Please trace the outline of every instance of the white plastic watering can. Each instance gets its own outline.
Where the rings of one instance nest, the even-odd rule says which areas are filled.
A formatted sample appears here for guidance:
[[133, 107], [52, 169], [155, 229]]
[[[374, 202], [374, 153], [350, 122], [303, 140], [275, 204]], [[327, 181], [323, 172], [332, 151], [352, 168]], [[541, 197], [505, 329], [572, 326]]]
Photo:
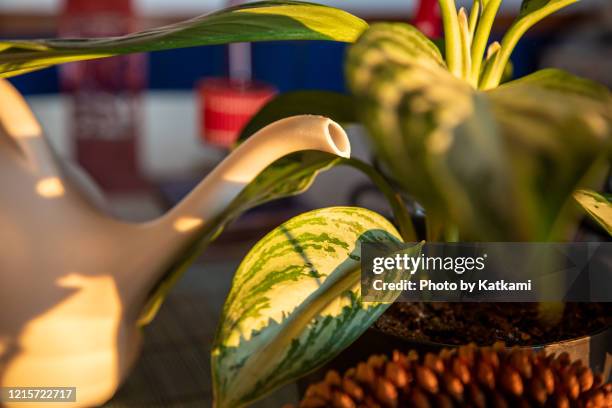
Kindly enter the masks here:
[[[6, 80], [0, 80], [0, 255], [0, 387], [76, 387], [76, 401], [61, 406], [83, 407], [99, 405], [110, 399], [124, 379], [139, 354], [141, 335], [136, 323], [147, 297], [173, 259], [206, 223], [220, 213], [257, 174], [279, 157], [301, 150], [320, 150], [346, 157], [350, 154], [349, 141], [343, 129], [330, 119], [316, 116], [298, 116], [278, 121], [264, 128], [235, 150], [177, 206], [159, 219], [141, 224], [127, 223], [113, 218], [100, 209], [91, 198], [86, 185], [59, 161], [45, 139], [40, 126], [19, 93]], [[12, 404], [4, 402], [7, 406], [24, 407], [40, 405], [21, 402]]]

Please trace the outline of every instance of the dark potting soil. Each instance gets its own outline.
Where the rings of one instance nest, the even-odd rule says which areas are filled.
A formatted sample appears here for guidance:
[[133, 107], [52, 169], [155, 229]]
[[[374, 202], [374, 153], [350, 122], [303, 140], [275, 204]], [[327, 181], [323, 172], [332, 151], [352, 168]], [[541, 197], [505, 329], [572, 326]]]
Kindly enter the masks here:
[[557, 323], [547, 327], [539, 317], [537, 303], [395, 303], [375, 322], [375, 327], [381, 331], [415, 341], [427, 341], [451, 344], [466, 344], [472, 342], [482, 345], [502, 341], [509, 345], [536, 345], [589, 335], [612, 326], [612, 303], [566, 303], [562, 318]]

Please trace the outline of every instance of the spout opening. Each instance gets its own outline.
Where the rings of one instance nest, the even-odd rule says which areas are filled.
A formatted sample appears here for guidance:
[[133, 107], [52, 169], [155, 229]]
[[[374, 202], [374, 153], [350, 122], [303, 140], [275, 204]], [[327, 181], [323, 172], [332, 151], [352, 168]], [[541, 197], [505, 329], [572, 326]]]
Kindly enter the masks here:
[[350, 158], [350, 143], [348, 137], [346, 133], [342, 127], [333, 121], [329, 121], [327, 128], [327, 138], [330, 145], [336, 154], [342, 157], [346, 158]]

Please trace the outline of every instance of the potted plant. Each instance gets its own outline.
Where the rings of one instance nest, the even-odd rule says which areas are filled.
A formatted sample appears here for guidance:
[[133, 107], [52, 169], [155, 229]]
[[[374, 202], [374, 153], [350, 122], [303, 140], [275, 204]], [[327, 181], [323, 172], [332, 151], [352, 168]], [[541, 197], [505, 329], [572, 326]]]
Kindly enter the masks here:
[[[570, 202], [575, 189], [596, 187], [609, 160], [611, 115], [608, 89], [559, 71], [542, 71], [498, 87], [509, 57], [520, 36], [536, 22], [574, 0], [525, 0], [519, 17], [500, 44], [493, 43], [484, 57], [493, 20], [501, 0], [476, 1], [469, 17], [464, 10], [456, 11], [453, 0], [440, 0], [445, 29], [445, 58], [435, 45], [410, 25], [382, 23], [369, 27], [363, 21], [337, 9], [293, 1], [252, 3], [174, 25], [119, 38], [66, 40], [0, 41], [0, 77], [20, 74], [59, 63], [177, 47], [243, 41], [311, 39], [355, 42], [347, 57], [347, 78], [354, 97], [311, 93], [282, 96], [261, 112], [244, 132], [252, 132], [277, 119], [304, 113], [326, 115], [344, 122], [358, 118], [368, 130], [389, 172], [427, 211], [427, 240], [563, 240], [577, 219]], [[180, 225], [193, 234], [177, 251], [173, 261], [151, 266], [159, 270], [140, 313], [139, 324], [147, 324], [189, 261], [222, 230], [224, 225], [246, 209], [263, 202], [305, 190], [317, 174], [336, 165], [349, 165], [367, 173], [391, 202], [397, 227], [376, 213], [361, 208], [337, 207], [317, 210], [295, 217], [272, 231], [251, 250], [239, 268], [225, 306], [212, 353], [215, 406], [234, 407], [251, 403], [280, 385], [317, 368], [355, 340], [389, 307], [389, 302], [363, 303], [360, 292], [360, 242], [419, 241], [400, 196], [385, 179], [364, 163], [339, 156], [333, 148], [327, 151], [301, 150], [279, 159], [264, 169], [249, 170], [231, 199], [206, 219], [190, 217]], [[609, 226], [610, 203], [589, 192], [578, 199], [596, 219]], [[330, 140], [345, 141], [340, 126], [327, 122], [323, 134]], [[123, 377], [119, 377], [96, 401], [109, 397]], [[411, 251], [415, 255], [421, 248], [416, 244]], [[297, 140], [303, 133], [293, 130]]]
[[[490, 1], [481, 5], [475, 3], [469, 16], [462, 8], [457, 14], [452, 2], [440, 2], [445, 24], [445, 66], [453, 75], [438, 71], [439, 56], [431, 43], [425, 43], [417, 50], [403, 46], [415, 31], [405, 26], [372, 26], [351, 49], [347, 61], [347, 74], [365, 125], [378, 149], [379, 155], [396, 182], [426, 209], [427, 240], [562, 242], [572, 240], [579, 220], [574, 212], [572, 196], [584, 205], [589, 195], [591, 204], [600, 203], [600, 212], [609, 206], [603, 197], [576, 190], [582, 187], [599, 187], [606, 175], [610, 149], [609, 133], [610, 95], [607, 88], [559, 70], [549, 69], [500, 85], [512, 51], [527, 29], [547, 15], [574, 2], [523, 2], [520, 13], [501, 41], [492, 43], [484, 54], [484, 46], [500, 2]], [[562, 304], [542, 303], [538, 305], [522, 304], [399, 304], [376, 323], [379, 329], [408, 339], [434, 344], [500, 340], [512, 344], [588, 350], [589, 336], [606, 329], [610, 326], [610, 308], [601, 304], [571, 304], [564, 310]], [[607, 136], [600, 140], [594, 127], [568, 124], [582, 122], [595, 111], [600, 112]], [[594, 216], [607, 230], [610, 217]], [[604, 352], [595, 358], [603, 369]], [[610, 342], [608, 332], [599, 342]], [[393, 89], [391, 83], [402, 83]], [[588, 352], [579, 356], [588, 359]]]
[[[456, 10], [454, 2], [441, 0], [440, 4], [444, 21], [445, 37], [443, 51], [408, 24], [377, 23], [371, 26], [349, 49], [346, 62], [347, 81], [353, 97], [312, 91], [282, 95], [265, 107], [245, 130], [245, 135], [270, 119], [276, 119], [286, 114], [319, 113], [339, 120], [360, 122], [367, 130], [385, 170], [400, 193], [407, 193], [425, 209], [425, 237], [415, 236], [412, 226], [403, 226], [410, 243], [424, 237], [427, 241], [493, 241], [565, 242], [571, 240], [580, 220], [574, 204], [578, 202], [605, 231], [610, 231], [610, 204], [607, 198], [587, 189], [601, 187], [609, 164], [612, 102], [608, 89], [598, 84], [556, 69], [546, 69], [516, 80], [501, 84], [511, 53], [522, 35], [537, 22], [575, 1], [523, 1], [520, 13], [500, 43], [488, 43], [488, 36], [501, 1], [474, 2], [471, 12]], [[590, 345], [599, 369], [603, 368], [609, 342], [609, 307], [605, 305], [569, 305], [564, 312], [564, 304], [548, 302], [531, 307], [527, 305], [427, 305], [425, 311], [417, 305], [396, 305], [377, 322], [378, 328], [397, 336], [372, 331], [360, 339], [361, 347], [349, 357], [363, 357], [365, 350], [389, 351], [396, 347], [414, 346], [412, 331], [415, 326], [423, 332], [428, 329], [425, 324], [417, 325], [414, 321], [442, 320], [449, 312], [456, 321], [470, 309], [504, 322], [491, 330], [473, 330], [474, 319], [464, 319], [460, 325], [443, 327], [446, 333], [471, 334], [473, 338], [456, 335], [455, 344], [476, 339], [487, 342], [500, 337], [507, 342], [572, 351], [574, 358], [588, 358], [590, 334], [600, 334], [597, 346]], [[531, 330], [516, 330], [514, 323], [527, 317]], [[427, 341], [429, 347], [444, 347], [440, 337]], [[422, 348], [424, 341], [422, 337], [416, 337]], [[400, 227], [406, 220], [396, 219]]]

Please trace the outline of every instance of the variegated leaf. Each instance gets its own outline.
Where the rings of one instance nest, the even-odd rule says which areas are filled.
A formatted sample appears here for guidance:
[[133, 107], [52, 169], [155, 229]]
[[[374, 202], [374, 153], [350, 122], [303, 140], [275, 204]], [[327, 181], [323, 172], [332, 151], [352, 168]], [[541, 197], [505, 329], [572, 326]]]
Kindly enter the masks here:
[[512, 212], [512, 205], [503, 196], [511, 187], [501, 141], [485, 96], [477, 92], [469, 85], [449, 73], [436, 47], [414, 27], [402, 23], [390, 24], [373, 24], [349, 50], [346, 69], [350, 87], [358, 99], [358, 113], [373, 139], [378, 151], [398, 182], [424, 206], [431, 217], [459, 223], [464, 233], [476, 237], [482, 231], [487, 231], [490, 236], [502, 236], [515, 225], [515, 221], [499, 215]]
[[606, 88], [596, 83], [559, 70], [544, 70], [506, 84], [486, 93], [506, 145], [506, 152], [517, 188], [515, 194], [507, 195], [510, 200], [521, 205], [522, 222], [533, 226], [530, 240], [566, 240], [572, 235], [579, 220], [574, 209], [572, 194], [578, 188], [598, 188], [607, 171], [612, 153], [612, 97]]
[[389, 222], [377, 214], [361, 208], [333, 207], [309, 212], [291, 219], [264, 237], [246, 256], [237, 271], [225, 305], [212, 352], [212, 369], [214, 382], [215, 402], [216, 407], [238, 407], [253, 401], [278, 386], [302, 375], [324, 363], [357, 338], [387, 308], [387, 304], [361, 302], [360, 290], [360, 243], [388, 241], [399, 242], [399, 234]]
[[108, 57], [121, 54], [236, 42], [245, 42], [283, 40], [323, 40], [349, 42], [354, 41], [367, 26], [364, 21], [344, 11], [330, 7], [297, 1], [266, 1], [250, 3], [174, 24], [119, 37], [66, 39], [16, 40], [0, 40], [0, 77], [8, 77], [67, 62]]
[[612, 203], [610, 199], [596, 192], [587, 190], [579, 190], [574, 193], [574, 198], [578, 203], [587, 213], [595, 221], [612, 236]]
[[576, 220], [568, 205], [574, 188], [593, 187], [609, 157], [612, 131], [612, 113], [609, 90], [556, 69], [537, 73], [486, 92], [478, 91], [450, 74], [437, 56], [423, 51], [431, 47], [404, 46], [413, 37], [413, 42], [422, 43], [428, 41], [406, 25], [375, 24], [350, 48], [347, 64], [347, 77], [359, 103], [358, 111], [384, 160], [398, 182], [419, 201], [438, 222], [458, 225], [462, 239], [495, 240], [536, 240], [563, 239]]
[[548, 68], [540, 70], [528, 75], [505, 84], [504, 85], [515, 87], [524, 85], [537, 87], [572, 96], [582, 96], [610, 104], [611, 102], [611, 97], [609, 89], [603, 85], [587, 79], [578, 77], [560, 69]]

